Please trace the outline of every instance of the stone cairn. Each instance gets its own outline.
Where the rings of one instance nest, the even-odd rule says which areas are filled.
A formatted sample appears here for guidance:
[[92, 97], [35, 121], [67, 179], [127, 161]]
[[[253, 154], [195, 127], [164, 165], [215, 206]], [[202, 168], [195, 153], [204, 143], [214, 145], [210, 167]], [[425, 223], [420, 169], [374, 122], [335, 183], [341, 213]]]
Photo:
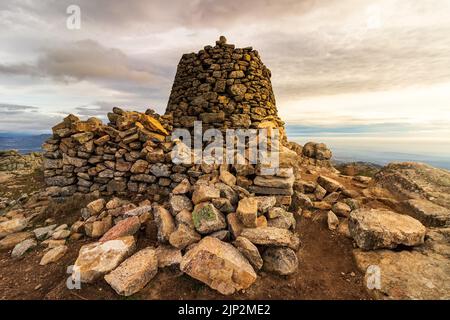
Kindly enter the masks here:
[[203, 129], [216, 128], [223, 130], [235, 128], [279, 128], [285, 143], [284, 122], [278, 117], [275, 99], [270, 79], [272, 73], [262, 62], [258, 52], [251, 47], [239, 48], [227, 43], [226, 39], [222, 36], [215, 46], [207, 46], [197, 53], [184, 54], [179, 62], [174, 82], [165, 114], [172, 114], [174, 120], [173, 125], [177, 128], [192, 128], [195, 121], [202, 121]]
[[[108, 116], [110, 122], [106, 125], [96, 118], [81, 121], [71, 114], [53, 129], [53, 135], [43, 146], [45, 175], [49, 194], [56, 196], [68, 196], [76, 193], [95, 194], [99, 197], [82, 210], [79, 220], [71, 228], [70, 237], [76, 239], [84, 235], [100, 240], [82, 247], [74, 266], [74, 277], [79, 276], [82, 282], [92, 282], [102, 276], [119, 294], [130, 295], [142, 289], [154, 276], [159, 268], [176, 264], [184, 272], [223, 294], [230, 294], [249, 287], [257, 278], [257, 271], [261, 269], [283, 275], [294, 274], [298, 265], [296, 252], [299, 247], [299, 238], [294, 232], [296, 221], [289, 209], [296, 179], [293, 166], [299, 159], [298, 154], [281, 143], [278, 168], [271, 176], [263, 175], [259, 164], [173, 164], [170, 153], [177, 142], [170, 139], [172, 128], [191, 128], [194, 120], [201, 120], [205, 128], [278, 128], [284, 133], [282, 121], [278, 118], [270, 82], [270, 72], [262, 63], [257, 52], [250, 48], [236, 49], [222, 37], [214, 47], [208, 47], [196, 54], [184, 55], [179, 65], [166, 114], [162, 117], [149, 110], [142, 113], [115, 108]], [[138, 231], [144, 229], [146, 238], [154, 239], [157, 248], [150, 247], [135, 253]]]

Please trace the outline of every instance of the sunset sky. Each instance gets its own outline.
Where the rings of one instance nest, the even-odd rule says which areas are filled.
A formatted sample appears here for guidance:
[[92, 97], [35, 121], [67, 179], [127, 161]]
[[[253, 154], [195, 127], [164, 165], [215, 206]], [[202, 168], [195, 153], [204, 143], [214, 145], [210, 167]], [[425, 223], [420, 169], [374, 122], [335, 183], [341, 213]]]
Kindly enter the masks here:
[[[322, 132], [339, 135], [359, 134], [430, 138], [436, 140], [450, 140], [450, 0], [376, 0], [234, 1], [218, 1], [206, 0], [180, 1], [42, 0], [38, 1], [0, 0], [0, 131], [45, 132], [69, 112], [83, 116], [103, 116], [115, 105], [141, 110], [151, 107], [164, 113], [178, 61], [183, 53], [197, 51], [224, 35], [239, 47], [252, 46], [258, 50], [264, 62], [272, 71], [272, 81], [280, 115], [289, 124], [302, 125], [314, 134]], [[67, 7], [76, 3], [81, 9], [81, 30], [70, 30], [66, 27]]]

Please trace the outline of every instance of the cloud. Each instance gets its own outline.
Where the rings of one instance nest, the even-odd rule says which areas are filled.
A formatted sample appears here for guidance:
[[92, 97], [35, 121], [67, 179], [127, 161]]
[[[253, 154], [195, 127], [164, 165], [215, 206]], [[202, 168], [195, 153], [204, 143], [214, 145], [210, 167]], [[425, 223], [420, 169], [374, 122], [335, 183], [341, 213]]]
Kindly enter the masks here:
[[42, 112], [39, 107], [24, 105], [19, 105], [3, 103], [0, 103], [0, 132], [48, 132], [52, 126], [61, 121], [64, 116], [57, 114], [53, 114]]
[[134, 65], [131, 59], [120, 50], [112, 48], [107, 48], [92, 40], [85, 40], [72, 43], [66, 43], [57, 47], [44, 48], [44, 52], [34, 65], [24, 64], [24, 63], [9, 65], [0, 65], [0, 72], [12, 74], [27, 74], [32, 76], [49, 77], [57, 81], [69, 82], [73, 81], [90, 80], [115, 81], [128, 81], [142, 84], [151, 82], [154, 77], [149, 71]]

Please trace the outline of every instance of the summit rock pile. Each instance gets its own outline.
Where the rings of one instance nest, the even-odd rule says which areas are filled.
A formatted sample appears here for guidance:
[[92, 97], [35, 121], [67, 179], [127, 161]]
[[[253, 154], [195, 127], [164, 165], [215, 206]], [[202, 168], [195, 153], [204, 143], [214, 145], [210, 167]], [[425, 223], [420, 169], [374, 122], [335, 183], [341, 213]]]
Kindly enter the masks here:
[[226, 37], [221, 37], [215, 46], [206, 46], [197, 53], [184, 54], [179, 62], [174, 82], [165, 114], [172, 114], [175, 128], [192, 128], [195, 121], [202, 121], [203, 129], [216, 128], [223, 130], [235, 128], [239, 129], [252, 128], [278, 128], [282, 137], [282, 141], [286, 142], [284, 131], [284, 124], [278, 116], [275, 99], [271, 83], [271, 72], [262, 62], [258, 52], [251, 47], [237, 48], [231, 44], [227, 44]]

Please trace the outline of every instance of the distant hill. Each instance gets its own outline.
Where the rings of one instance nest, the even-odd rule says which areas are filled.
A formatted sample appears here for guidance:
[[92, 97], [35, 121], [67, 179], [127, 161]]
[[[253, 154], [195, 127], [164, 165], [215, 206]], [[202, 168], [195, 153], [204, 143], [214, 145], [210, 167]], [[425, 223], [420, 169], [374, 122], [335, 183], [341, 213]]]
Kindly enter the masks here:
[[41, 151], [41, 146], [44, 141], [52, 135], [48, 134], [32, 135], [9, 133], [0, 133], [0, 150], [8, 150], [13, 149], [17, 150], [21, 153], [28, 153], [37, 151]]

